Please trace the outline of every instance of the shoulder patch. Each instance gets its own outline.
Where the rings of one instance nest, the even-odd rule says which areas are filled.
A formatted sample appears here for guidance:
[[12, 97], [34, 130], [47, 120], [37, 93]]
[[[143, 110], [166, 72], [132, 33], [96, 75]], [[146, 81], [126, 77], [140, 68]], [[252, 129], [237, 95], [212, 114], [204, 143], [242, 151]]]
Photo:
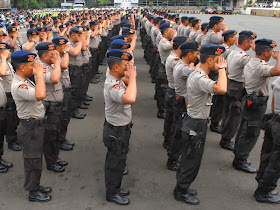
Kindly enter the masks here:
[[42, 73], [46, 73], [47, 70], [44, 66], [43, 70], [44, 68], [44, 72]]
[[114, 86], [113, 84], [113, 88], [120, 90], [121, 86], [119, 84], [115, 84]]
[[21, 86], [20, 84], [18, 88], [23, 89], [28, 89], [28, 86], [25, 84], [21, 84]]
[[181, 59], [178, 58], [175, 58], [174, 61], [177, 62]]
[[202, 75], [201, 77], [209, 79], [210, 78], [206, 75]]

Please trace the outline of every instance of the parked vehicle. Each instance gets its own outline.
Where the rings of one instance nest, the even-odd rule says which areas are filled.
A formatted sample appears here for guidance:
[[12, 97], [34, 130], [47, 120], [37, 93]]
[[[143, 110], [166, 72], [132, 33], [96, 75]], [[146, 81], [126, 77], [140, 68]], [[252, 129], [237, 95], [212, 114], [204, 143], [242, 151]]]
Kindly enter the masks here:
[[215, 14], [215, 11], [213, 9], [209, 7], [210, 8], [206, 8], [205, 10], [205, 14]]
[[223, 11], [223, 14], [232, 14], [233, 13], [233, 9], [230, 7], [222, 7]]
[[216, 11], [215, 10], [215, 14], [223, 14], [223, 8], [220, 6], [215, 7]]

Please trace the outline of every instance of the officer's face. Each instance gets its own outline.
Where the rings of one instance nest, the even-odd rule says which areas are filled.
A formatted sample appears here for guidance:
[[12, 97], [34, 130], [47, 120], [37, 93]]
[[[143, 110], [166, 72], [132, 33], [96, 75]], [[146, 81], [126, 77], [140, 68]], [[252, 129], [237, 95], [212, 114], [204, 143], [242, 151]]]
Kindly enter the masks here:
[[34, 62], [27, 62], [29, 63], [22, 64], [20, 67], [20, 69], [24, 75], [28, 77], [29, 76], [33, 74], [33, 68]]
[[190, 59], [191, 62], [193, 63], [197, 60], [199, 52], [200, 51], [194, 51], [193, 53], [189, 53], [191, 54]]
[[265, 60], [267, 63], [270, 59], [272, 55], [273, 49], [269, 49], [265, 52], [264, 53]]
[[122, 62], [118, 65], [117, 70], [118, 73], [120, 77], [124, 77], [125, 76], [125, 72], [127, 69], [127, 67], [128, 61], [122, 60]]

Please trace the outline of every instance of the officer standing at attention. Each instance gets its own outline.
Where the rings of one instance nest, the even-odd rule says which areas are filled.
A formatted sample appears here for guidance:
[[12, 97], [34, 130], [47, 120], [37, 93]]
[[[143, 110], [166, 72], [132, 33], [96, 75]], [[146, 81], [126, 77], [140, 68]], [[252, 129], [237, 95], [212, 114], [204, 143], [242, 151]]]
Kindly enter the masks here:
[[[128, 62], [132, 59], [131, 53], [116, 49], [112, 49], [107, 54], [109, 68], [110, 72], [105, 81], [104, 87], [105, 109], [105, 120], [103, 134], [103, 139], [104, 143], [107, 148], [107, 153], [105, 163], [105, 174], [106, 196], [106, 200], [122, 205], [127, 205], [130, 201], [125, 196], [130, 194], [129, 190], [121, 188], [121, 184], [124, 170], [126, 165], [127, 154], [129, 149], [129, 141], [131, 133], [132, 121], [132, 115], [131, 104], [135, 103], [137, 94], [136, 75], [136, 67]], [[126, 85], [121, 79], [126, 76]]]
[[[17, 113], [20, 120], [17, 130], [18, 141], [23, 145], [24, 170], [25, 178], [24, 189], [29, 192], [29, 200], [32, 201], [46, 202], [51, 200], [51, 196], [47, 194], [53, 190], [49, 187], [40, 186], [40, 182], [42, 170], [42, 157], [44, 141], [44, 127], [45, 109], [42, 101], [46, 96], [46, 88], [43, 73], [44, 71], [42, 63], [38, 61], [34, 64], [36, 54], [26, 51], [17, 51], [11, 55], [12, 61], [16, 69], [16, 73], [12, 83], [12, 95], [15, 101], [17, 108]], [[30, 80], [27, 78], [32, 74], [36, 75], [37, 79], [36, 85]]]
[[61, 111], [63, 99], [63, 90], [61, 82], [60, 83], [61, 75], [60, 58], [59, 54], [55, 49], [54, 43], [50, 42], [40, 42], [36, 47], [40, 59], [43, 64], [44, 72], [44, 77], [46, 85], [46, 97], [44, 100], [44, 104], [46, 112], [45, 115], [46, 116], [45, 123], [44, 148], [44, 154], [46, 162], [47, 169], [56, 172], [62, 172], [66, 169], [63, 167], [67, 165], [67, 161], [63, 161], [58, 158], [59, 152], [59, 127], [60, 123]]
[[[13, 164], [6, 161], [2, 158], [2, 157], [4, 153], [4, 137], [6, 130], [6, 117], [7, 119], [6, 112], [6, 108], [7, 100], [5, 90], [4, 90], [2, 78], [0, 76], [0, 173], [7, 173], [9, 169], [9, 168], [13, 167]], [[0, 56], [1, 56], [1, 60], [6, 60], [8, 56], [7, 53], [2, 53]], [[2, 66], [0, 68], [1, 68]]]
[[22, 49], [28, 51], [29, 51], [36, 54], [37, 52], [35, 48], [36, 45], [39, 41], [39, 32], [37, 30], [33, 29], [28, 29], [27, 34], [27, 41], [28, 39], [27, 43], [23, 44]]
[[279, 180], [280, 176], [280, 136], [279, 132], [280, 126], [280, 78], [278, 77], [272, 84], [273, 96], [271, 105], [271, 109], [272, 113], [268, 122], [265, 127], [265, 133], [264, 140], [261, 153], [260, 164], [259, 169], [257, 173], [256, 179], [258, 183], [258, 187], [254, 194], [255, 197], [258, 202], [263, 202], [275, 204], [275, 203], [280, 204], [280, 198], [276, 189], [277, 185], [277, 181]]
[[224, 43], [221, 45], [224, 46], [226, 50], [225, 51], [221, 56], [225, 58], [226, 60], [227, 58], [227, 57], [230, 53], [233, 50], [230, 48], [236, 44], [236, 40], [237, 36], [236, 38], [237, 31], [233, 30], [228, 30], [224, 32], [223, 31], [222, 37], [223, 35]]
[[[265, 113], [267, 107], [268, 93], [268, 86], [269, 78], [273, 76], [280, 76], [280, 53], [273, 51], [273, 48], [276, 47], [276, 43], [272, 40], [268, 39], [260, 39], [255, 42], [256, 48], [255, 46], [256, 57], [252, 59], [245, 65], [244, 70], [244, 75], [246, 94], [243, 98], [241, 107], [242, 113], [242, 117], [240, 125], [236, 135], [234, 151], [235, 157], [233, 163], [234, 168], [249, 173], [256, 173], [256, 169], [252, 167], [249, 161], [247, 160], [251, 151], [255, 145], [258, 139], [260, 133], [261, 127], [261, 121]], [[271, 57], [272, 56], [277, 62], [275, 67], [274, 67], [267, 64]]]
[[[167, 58], [165, 66], [168, 83], [168, 85], [167, 89], [165, 93], [165, 99], [166, 115], [164, 123], [165, 142], [168, 142], [169, 147], [172, 143], [173, 129], [174, 113], [173, 102], [175, 99], [175, 90], [173, 74], [173, 69], [180, 59], [181, 55], [181, 51], [180, 46], [185, 42], [189, 41], [189, 38], [185, 36], [176, 36], [173, 40], [173, 49], [170, 54]], [[177, 170], [178, 164], [177, 160], [175, 161], [169, 158], [166, 165], [168, 170]], [[167, 150], [168, 152], [168, 157], [171, 156], [169, 148]]]
[[72, 150], [75, 144], [72, 142], [66, 139], [68, 125], [69, 125], [71, 117], [71, 83], [68, 69], [69, 63], [69, 52], [70, 46], [66, 43], [68, 43], [68, 40], [63, 37], [55, 37], [52, 41], [56, 46], [56, 50], [58, 51], [61, 58], [61, 81], [63, 88], [63, 94], [64, 96], [62, 106], [62, 110], [60, 123], [59, 148], [66, 151], [71, 150]]
[[242, 99], [246, 92], [244, 88], [244, 79], [243, 74], [244, 66], [250, 61], [251, 57], [245, 53], [254, 45], [254, 39], [256, 38], [256, 34], [251, 31], [241, 31], [239, 34], [238, 43], [236, 49], [234, 50], [227, 56], [228, 88], [227, 94], [224, 96], [225, 112], [223, 122], [222, 139], [221, 137], [220, 146], [223, 148], [228, 150], [233, 151], [233, 143], [232, 139], [233, 139], [238, 129], [241, 118], [241, 103]]
[[[219, 56], [225, 51], [224, 47], [212, 44], [208, 44], [201, 47], [200, 52], [200, 57], [201, 65], [188, 77], [187, 84], [188, 103], [187, 114], [183, 120], [182, 131], [182, 139], [184, 143], [179, 167], [177, 171], [177, 184], [174, 190], [174, 196], [176, 200], [184, 202], [193, 205], [199, 204], [199, 200], [195, 196], [198, 192], [189, 188], [192, 183], [195, 179], [198, 173], [204, 151], [207, 129], [208, 119], [210, 112], [212, 97], [213, 93], [225, 94], [227, 90], [226, 63], [225, 59]], [[209, 72], [214, 70], [219, 72], [218, 80], [216, 81], [211, 80], [208, 76]]]
[[11, 47], [8, 44], [0, 42], [0, 54], [4, 53], [3, 60], [0, 56], [1, 69], [0, 67], [0, 76], [2, 77], [3, 81], [4, 91], [5, 89], [7, 99], [6, 110], [6, 133], [5, 131], [6, 140], [8, 144], [8, 148], [15, 151], [21, 151], [22, 149], [20, 145], [18, 144], [17, 139], [17, 135], [16, 131], [19, 121], [16, 111], [16, 106], [11, 93], [11, 86], [14, 75], [14, 70], [10, 62], [9, 63], [11, 53], [10, 51]]

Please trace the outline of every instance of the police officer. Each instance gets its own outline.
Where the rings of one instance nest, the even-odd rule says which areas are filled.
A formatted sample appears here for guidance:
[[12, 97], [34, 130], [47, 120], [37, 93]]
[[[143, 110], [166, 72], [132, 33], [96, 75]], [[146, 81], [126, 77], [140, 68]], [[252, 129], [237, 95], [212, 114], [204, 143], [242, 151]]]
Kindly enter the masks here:
[[[172, 40], [177, 34], [177, 33], [172, 27], [174, 26], [170, 23], [165, 23], [160, 26], [162, 37], [162, 38], [158, 46], [159, 55], [160, 57], [160, 63], [157, 77], [156, 86], [156, 95], [158, 110], [157, 117], [159, 118], [163, 118], [163, 120], [166, 116], [165, 97], [165, 92], [168, 85], [168, 84], [165, 67], [167, 57], [169, 56], [172, 50], [172, 47], [173, 43], [172, 43], [168, 40]], [[163, 143], [168, 146], [169, 146], [167, 142]]]
[[[107, 54], [110, 73], [107, 77], [104, 86], [105, 110], [105, 120], [103, 134], [103, 140], [107, 150], [105, 166], [106, 200], [122, 205], [127, 205], [130, 201], [125, 196], [129, 194], [129, 190], [121, 188], [121, 184], [124, 170], [126, 165], [126, 160], [129, 147], [129, 140], [131, 132], [132, 122], [132, 116], [131, 105], [135, 102], [137, 93], [136, 78], [136, 67], [128, 63], [132, 58], [131, 53], [116, 49], [112, 49]], [[125, 75], [127, 85], [121, 80]]]
[[[4, 136], [6, 132], [6, 117], [7, 119], [6, 111], [6, 107], [7, 101], [6, 94], [2, 83], [3, 83], [1, 76], [0, 78], [0, 173], [7, 173], [9, 169], [9, 168], [13, 167], [13, 164], [6, 161], [2, 158], [2, 157], [4, 153]], [[6, 60], [8, 56], [7, 53], [1, 53], [0, 56], [1, 56], [1, 60]]]
[[[49, 187], [40, 186], [40, 181], [42, 170], [42, 158], [44, 139], [44, 125], [45, 109], [42, 101], [46, 96], [46, 88], [43, 73], [44, 71], [42, 63], [38, 61], [34, 64], [36, 54], [26, 51], [18, 51], [13, 53], [11, 57], [16, 70], [16, 73], [12, 83], [12, 95], [15, 101], [17, 108], [17, 113], [20, 120], [17, 130], [18, 141], [23, 145], [24, 170], [25, 178], [24, 189], [29, 192], [29, 201], [36, 201], [45, 202], [51, 200], [51, 196], [47, 194], [53, 190]], [[34, 73], [37, 78], [36, 86], [27, 78]]]
[[183, 33], [185, 29], [189, 23], [188, 17], [186, 16], [182, 16], [181, 19], [181, 23], [179, 27], [178, 26], [177, 31], [178, 35], [184, 35], [184, 33]]
[[18, 40], [18, 31], [16, 27], [14, 26], [10, 26], [12, 27], [8, 27], [7, 29], [9, 37], [8, 38], [8, 42], [7, 42], [11, 47], [12, 48], [11, 51], [14, 52], [20, 50], [21, 50], [21, 46]]
[[240, 121], [241, 117], [241, 102], [243, 97], [245, 93], [244, 84], [244, 79], [243, 74], [244, 66], [250, 61], [251, 57], [245, 53], [254, 45], [254, 39], [256, 38], [256, 34], [251, 31], [240, 31], [239, 35], [237, 48], [231, 52], [227, 57], [227, 62], [228, 66], [227, 70], [228, 74], [228, 89], [227, 93], [224, 97], [225, 110], [223, 122], [222, 139], [221, 137], [220, 146], [225, 149], [233, 151], [233, 144], [232, 140], [236, 133], [239, 126]]
[[236, 44], [237, 36], [236, 38], [237, 31], [233, 30], [228, 30], [224, 32], [223, 32], [222, 36], [223, 36], [224, 43], [221, 45], [224, 46], [226, 50], [225, 51], [221, 56], [225, 58], [226, 60], [227, 58], [227, 57], [230, 53], [233, 50], [230, 48]]
[[51, 42], [40, 42], [36, 47], [40, 59], [43, 64], [44, 72], [44, 78], [46, 85], [46, 97], [44, 100], [44, 104], [46, 112], [44, 141], [44, 154], [46, 162], [47, 169], [56, 172], [62, 172], [66, 169], [64, 167], [68, 163], [59, 159], [59, 127], [60, 123], [61, 111], [63, 99], [63, 90], [61, 82], [60, 83], [61, 75], [60, 58], [59, 54], [55, 49], [55, 44]]
[[201, 27], [201, 20], [199, 19], [195, 19], [191, 21], [191, 23], [192, 27], [190, 32], [189, 35], [190, 41], [195, 41], [196, 38], [198, 34]]
[[[187, 41], [189, 41], [189, 38], [185, 36], [175, 36], [173, 40], [173, 49], [168, 57], [167, 57], [165, 66], [168, 83], [168, 85], [167, 89], [165, 93], [165, 99], [166, 115], [164, 123], [164, 138], [165, 138], [164, 142], [170, 147], [171, 142], [174, 128], [172, 127], [174, 114], [173, 101], [175, 98], [175, 90], [173, 74], [173, 70], [175, 66], [180, 59], [181, 54], [181, 50], [180, 48], [181, 44]], [[174, 161], [167, 161], [167, 168], [170, 170], [176, 170], [178, 164], [174, 163]], [[170, 152], [168, 148], [168, 156], [170, 156]]]
[[181, 154], [182, 144], [183, 146], [182, 139], [182, 130], [181, 132], [183, 116], [186, 114], [187, 94], [187, 81], [188, 77], [194, 70], [194, 63], [197, 59], [199, 45], [194, 41], [184, 42], [180, 47], [181, 51], [181, 58], [176, 64], [173, 70], [173, 74], [175, 91], [175, 96], [173, 102], [174, 114], [174, 118], [172, 127], [173, 129], [173, 133], [169, 151], [168, 152], [168, 161], [173, 168], [171, 166], [169, 169], [177, 170], [179, 165], [179, 157]]
[[81, 53], [83, 41], [85, 40], [85, 37], [82, 35], [83, 27], [71, 27], [69, 35], [70, 35], [69, 40], [70, 49], [69, 50], [69, 71], [71, 82], [71, 86], [72, 108], [72, 117], [79, 119], [83, 119], [84, 118], [86, 114], [79, 111], [78, 108], [81, 96], [82, 95], [81, 90], [82, 65], [83, 65], [82, 53]]
[[69, 125], [71, 117], [71, 83], [68, 69], [69, 63], [69, 52], [70, 46], [67, 44], [68, 40], [62, 37], [56, 37], [52, 40], [56, 46], [56, 50], [58, 51], [61, 58], [61, 79], [60, 81], [63, 87], [63, 95], [64, 95], [63, 99], [61, 117], [60, 121], [59, 140], [59, 148], [66, 151], [71, 150], [73, 149], [74, 143], [66, 139], [68, 125]]
[[[234, 150], [235, 157], [233, 163], [235, 169], [244, 171], [248, 173], [255, 173], [256, 169], [252, 167], [249, 161], [247, 160], [251, 151], [255, 145], [259, 136], [261, 128], [260, 124], [266, 110], [268, 97], [268, 83], [269, 77], [276, 76], [280, 76], [280, 55], [278, 51], [277, 52], [273, 51], [273, 48], [276, 47], [276, 43], [272, 40], [268, 39], [260, 39], [255, 41], [256, 47], [255, 51], [257, 56], [253, 59], [252, 59], [245, 65], [244, 70], [244, 75], [246, 94], [243, 98], [241, 107], [242, 113], [242, 117], [240, 125], [236, 135]], [[277, 62], [275, 67], [274, 67], [267, 64], [271, 57], [272, 56]]]
[[[182, 138], [184, 142], [180, 164], [176, 174], [177, 184], [174, 190], [175, 199], [190, 204], [195, 205], [199, 204], [199, 200], [195, 196], [198, 192], [189, 188], [192, 183], [195, 179], [198, 173], [204, 151], [207, 129], [208, 119], [210, 111], [212, 96], [214, 93], [225, 94], [227, 87], [226, 66], [226, 62], [224, 58], [220, 57], [221, 53], [226, 50], [224, 47], [212, 44], [208, 44], [201, 47], [200, 52], [200, 57], [201, 65], [192, 73], [191, 73], [187, 81], [187, 87], [188, 101], [187, 114], [183, 120], [182, 131]], [[211, 80], [208, 76], [209, 72], [215, 70], [219, 70], [219, 76], [217, 81]]]
[[280, 116], [279, 118], [280, 110], [280, 106], [279, 102], [280, 98], [280, 78], [278, 77], [272, 84], [273, 95], [271, 107], [272, 109], [272, 114], [270, 114], [270, 119], [265, 126], [265, 135], [261, 153], [260, 164], [259, 169], [257, 173], [256, 179], [258, 183], [258, 187], [254, 194], [255, 197], [258, 202], [263, 202], [275, 204], [276, 203], [280, 204], [280, 196], [277, 195], [278, 193], [276, 189], [277, 185], [277, 182], [280, 177], [280, 167], [279, 163], [280, 153], [280, 140], [279, 136], [280, 122]]
[[33, 29], [28, 29], [27, 32], [27, 43], [23, 44], [22, 49], [26, 51], [29, 51], [36, 54], [37, 52], [35, 48], [36, 45], [39, 41], [39, 32], [37, 30]]
[[197, 18], [195, 17], [189, 17], [188, 19], [188, 23], [187, 28], [186, 26], [182, 32], [183, 34], [182, 35], [188, 36], [188, 38], [191, 31], [192, 25], [192, 23], [191, 22]]
[[201, 26], [201, 28], [198, 34], [195, 39], [196, 42], [201, 45], [202, 41], [203, 40], [205, 36], [208, 31], [208, 23], [202, 23]]

